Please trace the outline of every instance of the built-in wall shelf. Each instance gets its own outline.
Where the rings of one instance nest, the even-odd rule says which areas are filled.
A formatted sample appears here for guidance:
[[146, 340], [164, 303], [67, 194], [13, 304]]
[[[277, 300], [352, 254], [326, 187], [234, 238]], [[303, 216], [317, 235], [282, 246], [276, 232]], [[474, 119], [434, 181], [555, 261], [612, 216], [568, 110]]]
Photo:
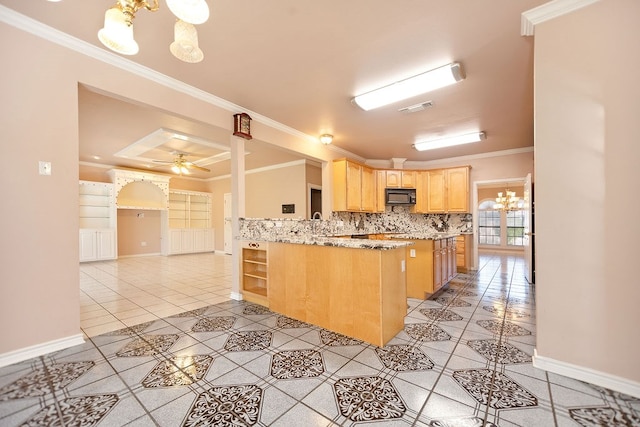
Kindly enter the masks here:
[[243, 242], [242, 253], [242, 293], [245, 300], [268, 307], [268, 279], [267, 242]]
[[110, 183], [86, 181], [79, 181], [79, 252], [80, 262], [114, 259], [117, 257], [116, 221], [116, 213], [114, 193], [114, 185]]

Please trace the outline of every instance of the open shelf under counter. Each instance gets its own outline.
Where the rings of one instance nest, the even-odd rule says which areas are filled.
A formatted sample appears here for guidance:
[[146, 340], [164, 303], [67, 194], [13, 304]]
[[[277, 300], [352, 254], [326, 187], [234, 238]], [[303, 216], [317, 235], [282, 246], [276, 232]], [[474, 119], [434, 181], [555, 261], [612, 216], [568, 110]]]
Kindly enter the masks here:
[[242, 243], [242, 289], [243, 299], [269, 308], [268, 291], [268, 277], [267, 242], [246, 241]]

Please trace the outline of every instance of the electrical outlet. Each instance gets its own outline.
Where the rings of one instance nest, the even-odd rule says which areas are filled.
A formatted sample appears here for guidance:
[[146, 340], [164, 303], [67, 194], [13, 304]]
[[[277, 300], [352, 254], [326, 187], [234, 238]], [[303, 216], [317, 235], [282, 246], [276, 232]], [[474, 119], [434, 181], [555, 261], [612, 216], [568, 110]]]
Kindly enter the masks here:
[[405, 272], [406, 268], [406, 262], [407, 261], [403, 260], [401, 262], [401, 272]]
[[141, 245], [142, 247], [146, 247], [147, 246], [147, 242], [143, 241], [142, 240]]
[[51, 162], [43, 161], [39, 161], [39, 174], [42, 175], [51, 175]]
[[415, 258], [416, 256], [416, 250], [414, 249], [410, 249], [410, 256], [411, 258]]

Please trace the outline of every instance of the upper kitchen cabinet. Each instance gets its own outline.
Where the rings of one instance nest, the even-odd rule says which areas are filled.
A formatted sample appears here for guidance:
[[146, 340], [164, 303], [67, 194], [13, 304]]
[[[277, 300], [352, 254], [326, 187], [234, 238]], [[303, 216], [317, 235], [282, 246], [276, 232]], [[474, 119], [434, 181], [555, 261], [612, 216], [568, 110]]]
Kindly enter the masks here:
[[417, 175], [416, 171], [394, 170], [386, 170], [386, 183], [385, 188], [416, 188], [416, 181]]
[[333, 167], [333, 211], [374, 212], [376, 209], [376, 177], [375, 170], [367, 166], [345, 159], [334, 160]]
[[426, 213], [464, 213], [469, 212], [469, 166], [428, 171], [426, 187], [427, 192], [426, 197]]

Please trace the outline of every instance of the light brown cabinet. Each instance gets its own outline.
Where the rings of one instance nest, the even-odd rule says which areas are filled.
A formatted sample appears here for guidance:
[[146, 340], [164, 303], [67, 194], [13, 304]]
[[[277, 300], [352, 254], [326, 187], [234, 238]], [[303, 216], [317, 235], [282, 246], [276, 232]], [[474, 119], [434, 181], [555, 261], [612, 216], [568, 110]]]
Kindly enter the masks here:
[[432, 170], [427, 172], [426, 197], [426, 213], [464, 213], [469, 212], [469, 167], [460, 167], [448, 169]]
[[459, 272], [466, 272], [469, 270], [470, 262], [470, 253], [472, 248], [471, 243], [472, 235], [468, 234], [469, 235], [460, 235], [456, 237], [456, 267]]
[[334, 160], [333, 167], [333, 178], [334, 182], [333, 191], [333, 211], [339, 211], [374, 212], [376, 209], [376, 178], [374, 169], [358, 163], [346, 159]]
[[268, 290], [268, 278], [267, 243], [263, 242], [244, 242], [242, 250], [242, 266], [241, 264], [242, 291], [243, 299], [247, 301], [269, 307]]
[[385, 188], [416, 188], [416, 171], [400, 170], [386, 170], [385, 173], [386, 179]]
[[456, 251], [455, 238], [448, 238], [437, 240], [411, 240], [415, 244], [406, 248], [407, 268], [407, 296], [411, 298], [424, 299], [428, 295], [433, 294], [457, 275], [456, 262]]

